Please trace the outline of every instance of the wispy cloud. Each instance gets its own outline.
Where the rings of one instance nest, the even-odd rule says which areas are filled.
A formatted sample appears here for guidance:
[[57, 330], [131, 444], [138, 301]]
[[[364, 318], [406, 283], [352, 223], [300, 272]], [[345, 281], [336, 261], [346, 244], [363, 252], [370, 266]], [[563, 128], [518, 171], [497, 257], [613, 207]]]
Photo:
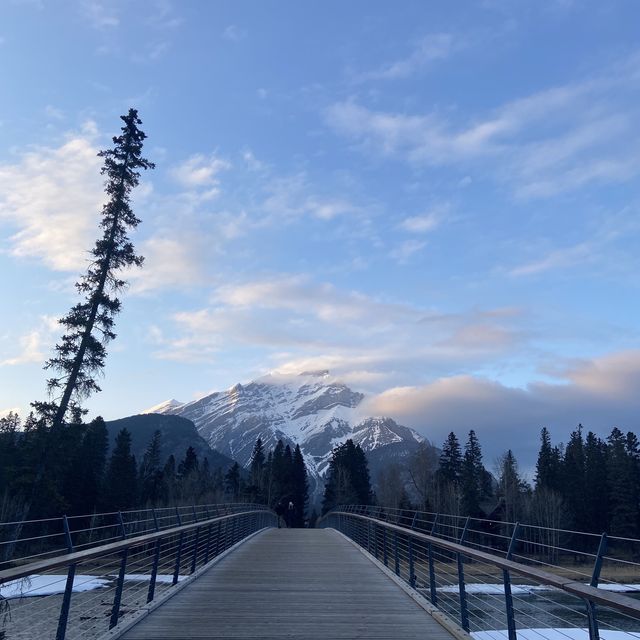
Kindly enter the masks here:
[[569, 247], [552, 251], [541, 259], [521, 265], [512, 269], [509, 273], [515, 277], [538, 275], [548, 271], [572, 267], [594, 259], [594, 255], [595, 247], [587, 243], [581, 243], [574, 246]]
[[120, 19], [112, 3], [108, 3], [98, 0], [83, 0], [81, 5], [84, 16], [92, 27], [99, 30], [113, 29], [120, 25]]
[[414, 239], [404, 241], [394, 248], [390, 253], [391, 257], [401, 264], [407, 263], [413, 255], [421, 251], [426, 246], [426, 242]]
[[248, 34], [247, 30], [233, 24], [226, 27], [222, 33], [222, 37], [227, 40], [234, 42], [238, 42], [245, 39]]
[[369, 380], [408, 379], [450, 371], [475, 363], [510, 357], [527, 344], [526, 318], [522, 314], [497, 310], [468, 310], [463, 312], [443, 314], [393, 301], [381, 300], [358, 291], [342, 290], [327, 282], [318, 282], [309, 276], [281, 274], [262, 279], [223, 285], [216, 287], [209, 306], [173, 315], [174, 326], [167, 330], [156, 354], [158, 358], [187, 361], [205, 361], [239, 347], [259, 354], [264, 366], [292, 371], [307, 368], [331, 368], [337, 375], [362, 379], [362, 372], [369, 371]]
[[514, 194], [523, 198], [546, 197], [588, 185], [628, 181], [640, 172], [640, 143], [633, 124], [640, 114], [637, 98], [640, 90], [640, 80], [633, 62], [638, 57], [634, 55], [599, 74], [581, 81], [547, 89], [499, 106], [487, 115], [457, 122], [435, 111], [421, 114], [375, 110], [366, 107], [354, 99], [333, 103], [326, 112], [326, 121], [331, 128], [354, 141], [365, 149], [420, 165], [436, 166], [457, 165], [468, 169], [474, 167], [483, 173], [492, 173], [494, 178], [511, 183]]
[[219, 179], [218, 175], [223, 171], [229, 169], [231, 166], [229, 162], [213, 154], [209, 156], [202, 154], [195, 154], [180, 164], [172, 168], [171, 173], [175, 180], [184, 188], [200, 191], [202, 197], [209, 199], [218, 195], [219, 191]]
[[20, 349], [19, 353], [0, 360], [0, 367], [14, 366], [33, 363], [43, 363], [47, 353], [53, 343], [55, 334], [59, 329], [59, 325], [56, 318], [44, 315], [41, 319], [38, 327], [27, 332], [18, 338], [18, 342]]
[[443, 223], [450, 214], [450, 206], [447, 204], [442, 204], [431, 208], [421, 215], [406, 217], [400, 224], [400, 228], [407, 232], [417, 234], [425, 234], [435, 230]]
[[405, 79], [426, 68], [438, 61], [446, 59], [451, 56], [453, 52], [460, 48], [460, 43], [449, 33], [437, 33], [426, 35], [417, 42], [408, 56], [382, 66], [375, 70], [357, 74], [353, 79], [358, 82], [363, 82], [373, 80], [390, 80]]
[[329, 221], [339, 216], [347, 214], [357, 214], [363, 212], [362, 207], [355, 204], [345, 197], [335, 196], [328, 196], [316, 193], [303, 172], [295, 175], [283, 177], [274, 177], [266, 185], [267, 195], [258, 208], [271, 219], [280, 221], [287, 218], [292, 219], [297, 219], [305, 215], [309, 215], [321, 220]]

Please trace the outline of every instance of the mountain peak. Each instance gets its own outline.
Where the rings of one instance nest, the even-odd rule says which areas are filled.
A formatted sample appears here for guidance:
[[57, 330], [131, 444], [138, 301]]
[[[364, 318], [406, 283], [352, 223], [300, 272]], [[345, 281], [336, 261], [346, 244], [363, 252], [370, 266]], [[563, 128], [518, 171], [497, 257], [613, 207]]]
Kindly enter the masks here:
[[181, 407], [184, 403], [181, 402], [174, 399], [170, 399], [160, 403], [140, 412], [142, 414], [161, 413], [165, 413]]
[[237, 384], [225, 391], [213, 393], [194, 401], [176, 406], [158, 405], [159, 409], [192, 420], [200, 433], [211, 447], [235, 459], [242, 465], [249, 464], [255, 442], [259, 437], [267, 450], [273, 448], [280, 439], [291, 446], [300, 445], [315, 491], [319, 491], [334, 448], [351, 438], [368, 454], [375, 452], [375, 458], [382, 460], [387, 454], [397, 459], [410, 455], [419, 445], [422, 439], [417, 433], [396, 423], [391, 417], [368, 417], [360, 408], [364, 396], [329, 374], [328, 369], [298, 373], [272, 372], [246, 384]]

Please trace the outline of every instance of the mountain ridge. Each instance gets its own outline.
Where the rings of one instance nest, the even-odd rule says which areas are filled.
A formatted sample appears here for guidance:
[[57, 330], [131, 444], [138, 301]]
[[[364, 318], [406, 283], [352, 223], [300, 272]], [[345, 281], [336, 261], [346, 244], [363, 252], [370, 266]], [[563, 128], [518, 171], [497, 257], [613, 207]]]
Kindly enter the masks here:
[[324, 370], [292, 375], [269, 374], [245, 384], [237, 384], [224, 391], [216, 391], [191, 402], [181, 403], [175, 400], [166, 401], [148, 410], [166, 415], [177, 415], [191, 420], [210, 447], [236, 460], [245, 467], [249, 464], [255, 441], [260, 437], [266, 450], [273, 448], [279, 439], [292, 446], [300, 445], [316, 494], [327, 470], [333, 448], [350, 438], [368, 454], [375, 451], [376, 466], [384, 463], [386, 447], [396, 462], [398, 457], [407, 458], [425, 439], [410, 428], [400, 425], [388, 416], [365, 416], [360, 408], [365, 394], [353, 390]]

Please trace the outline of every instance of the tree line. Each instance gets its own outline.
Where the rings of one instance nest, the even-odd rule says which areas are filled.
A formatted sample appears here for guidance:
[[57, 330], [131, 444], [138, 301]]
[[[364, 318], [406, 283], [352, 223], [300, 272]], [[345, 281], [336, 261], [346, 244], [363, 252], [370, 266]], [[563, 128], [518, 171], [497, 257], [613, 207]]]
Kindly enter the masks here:
[[[23, 424], [14, 412], [0, 420], [0, 521], [35, 519], [61, 514], [78, 515], [142, 508], [186, 504], [242, 501], [247, 498], [240, 468], [237, 462], [225, 472], [221, 467], [211, 469], [207, 458], [199, 459], [194, 447], [188, 447], [182, 459], [176, 460], [174, 455], [162, 458], [162, 436], [159, 430], [155, 431], [141, 459], [137, 460], [131, 449], [131, 433], [123, 428], [116, 436], [110, 452], [107, 428], [102, 418], [97, 418], [89, 423], [75, 423], [53, 432], [31, 414]], [[36, 477], [46, 458], [46, 473], [40, 478]]]
[[513, 522], [519, 521], [546, 527], [632, 537], [640, 536], [640, 444], [634, 432], [625, 433], [614, 427], [609, 436], [603, 439], [579, 425], [570, 435], [567, 443], [553, 444], [548, 429], [541, 429], [540, 444], [533, 482], [528, 481], [522, 476], [514, 453], [510, 449], [498, 458], [493, 474], [485, 467], [480, 443], [474, 431], [470, 431], [463, 447], [454, 431], [448, 434], [439, 454], [430, 444], [422, 443], [404, 468], [396, 464], [389, 465], [376, 478], [376, 497], [380, 505], [400, 509], [416, 508], [427, 511]]
[[291, 445], [279, 440], [274, 448], [266, 453], [261, 439], [259, 437], [254, 446], [249, 467], [249, 476], [244, 493], [249, 501], [268, 505], [272, 508], [288, 508], [289, 503], [293, 503], [293, 516], [288, 526], [304, 527], [309, 499], [309, 486], [307, 470], [301, 450], [297, 443], [292, 452]]

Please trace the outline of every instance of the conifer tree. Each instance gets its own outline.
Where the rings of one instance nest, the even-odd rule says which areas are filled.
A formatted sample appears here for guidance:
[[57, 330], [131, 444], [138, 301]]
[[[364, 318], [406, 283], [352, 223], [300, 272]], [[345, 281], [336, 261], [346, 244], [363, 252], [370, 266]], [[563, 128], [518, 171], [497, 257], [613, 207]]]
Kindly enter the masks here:
[[465, 450], [460, 477], [461, 499], [461, 507], [463, 515], [474, 517], [478, 517], [482, 515], [480, 507], [480, 501], [484, 498], [485, 488], [485, 476], [487, 472], [483, 466], [481, 448], [474, 430], [470, 430], [467, 442], [465, 446]]
[[544, 489], [550, 491], [559, 491], [561, 487], [560, 472], [561, 459], [560, 448], [552, 446], [549, 432], [546, 427], [543, 427], [540, 434], [541, 445], [536, 466], [536, 490]]
[[366, 456], [360, 446], [355, 444], [350, 439], [333, 450], [332, 456], [326, 476], [325, 487], [322, 506], [323, 514], [336, 506], [343, 504], [354, 504], [367, 505], [373, 502], [373, 493], [371, 489], [370, 478]]
[[637, 521], [638, 517], [637, 498], [634, 491], [634, 468], [633, 461], [628, 451], [626, 437], [616, 426], [607, 439], [608, 444], [607, 459], [607, 471], [609, 494], [610, 533], [620, 536], [633, 537], [637, 532]]
[[586, 506], [586, 521], [589, 525], [587, 530], [597, 533], [608, 531], [608, 496], [606, 450], [606, 444], [592, 432], [589, 432], [585, 440], [585, 484]]
[[459, 442], [454, 432], [450, 432], [443, 446], [439, 461], [438, 477], [439, 481], [443, 481], [457, 485], [460, 481], [462, 472], [462, 456]]
[[121, 275], [122, 270], [133, 265], [140, 266], [144, 259], [135, 253], [134, 247], [126, 234], [140, 223], [130, 207], [130, 193], [139, 182], [140, 170], [153, 168], [154, 164], [142, 157], [141, 152], [145, 135], [138, 127], [141, 122], [135, 109], [130, 109], [127, 115], [120, 117], [124, 122], [121, 135], [113, 138], [114, 148], [97, 154], [104, 159], [102, 174], [106, 176], [105, 190], [109, 200], [102, 209], [102, 220], [100, 224], [103, 234], [91, 251], [92, 261], [87, 272], [75, 286], [84, 299], [73, 307], [60, 321], [67, 331], [55, 348], [55, 355], [44, 365], [57, 373], [47, 383], [52, 401], [34, 403], [34, 407], [50, 425], [53, 431], [59, 429], [70, 416], [73, 421], [79, 421], [83, 412], [80, 401], [100, 390], [95, 376], [103, 369], [106, 355], [106, 346], [114, 337], [114, 317], [120, 311], [121, 303], [117, 296], [126, 284]]
[[195, 449], [191, 446], [189, 446], [185, 454], [185, 458], [178, 464], [178, 475], [182, 478], [186, 478], [199, 469], [199, 463]]
[[161, 457], [162, 439], [160, 430], [156, 430], [153, 435], [145, 452], [140, 467], [140, 481], [141, 501], [143, 505], [149, 502], [152, 504], [158, 503], [162, 495], [163, 476], [161, 466]]
[[518, 468], [518, 463], [513, 453], [510, 449], [498, 460], [498, 494], [504, 505], [504, 519], [508, 522], [518, 522], [524, 513], [525, 496], [530, 492], [530, 488], [520, 476]]
[[265, 462], [265, 457], [261, 438], [257, 438], [252, 454], [250, 466], [251, 475], [250, 480], [252, 485], [254, 485], [260, 489], [262, 488], [263, 479]]
[[103, 490], [104, 477], [108, 448], [108, 434], [105, 421], [99, 416], [85, 428], [80, 446], [76, 449], [76, 454], [71, 458], [64, 484], [64, 496], [68, 505], [68, 514], [92, 514], [99, 506]]
[[240, 490], [240, 469], [238, 464], [236, 461], [227, 472], [224, 478], [224, 485], [225, 493], [229, 499], [231, 499], [234, 503], [238, 501]]
[[131, 433], [126, 429], [122, 429], [116, 436], [114, 449], [110, 458], [105, 481], [105, 489], [107, 508], [111, 510], [123, 510], [128, 509], [136, 505], [137, 495], [137, 469], [135, 457], [131, 452]]
[[583, 427], [580, 423], [577, 429], [572, 432], [568, 443], [565, 449], [562, 467], [562, 494], [571, 519], [570, 524], [575, 530], [584, 531], [589, 529], [589, 523], [587, 519], [587, 501], [592, 498], [586, 495], [586, 476], [584, 442], [582, 434]]
[[294, 504], [294, 517], [292, 526], [297, 527], [303, 527], [308, 500], [308, 484], [306, 468], [301, 450], [297, 443], [293, 454], [292, 467], [292, 500]]

